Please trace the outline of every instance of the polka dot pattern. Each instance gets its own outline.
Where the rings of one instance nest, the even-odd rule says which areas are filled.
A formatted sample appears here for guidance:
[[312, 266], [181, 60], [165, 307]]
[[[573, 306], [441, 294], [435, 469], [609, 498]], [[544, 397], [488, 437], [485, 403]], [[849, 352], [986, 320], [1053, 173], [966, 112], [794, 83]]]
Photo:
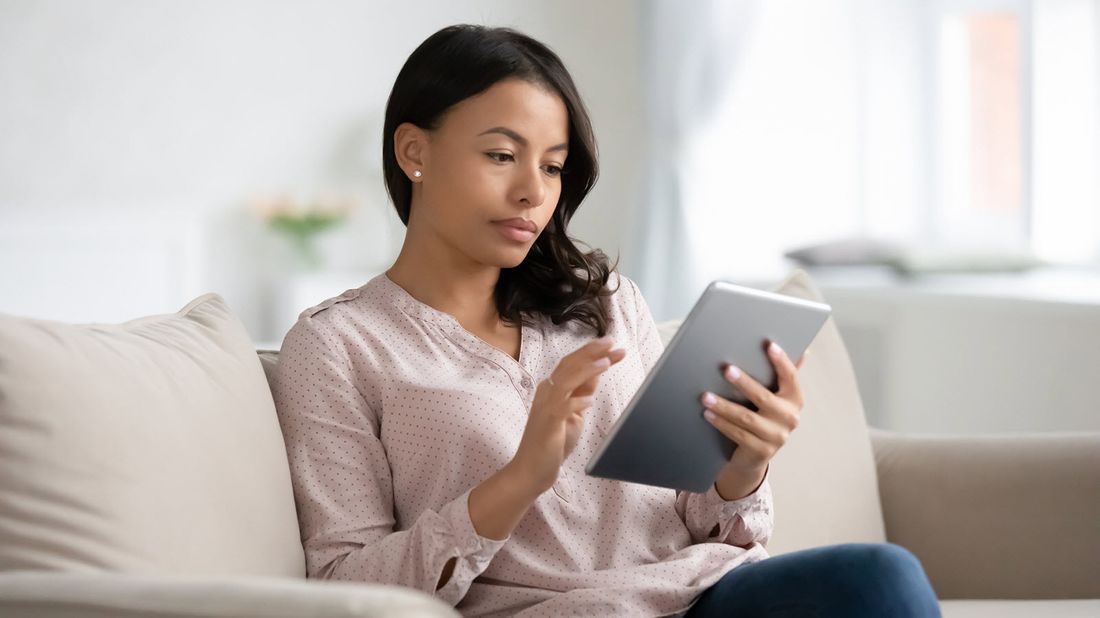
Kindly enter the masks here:
[[[610, 615], [662, 616], [682, 614], [700, 594], [733, 566], [767, 558], [765, 546], [773, 527], [771, 490], [767, 476], [756, 493], [736, 501], [724, 501], [713, 488], [704, 493], [683, 492], [586, 476], [583, 469], [664, 349], [652, 316], [635, 282], [613, 272], [610, 334], [627, 357], [603, 374], [576, 449], [566, 461], [552, 490], [541, 495], [509, 537], [498, 541], [479, 536], [470, 521], [467, 501], [470, 490], [505, 465], [517, 449], [538, 383], [548, 377], [561, 358], [594, 338], [590, 329], [574, 322], [554, 326], [547, 318], [522, 327], [519, 360], [467, 331], [454, 317], [418, 301], [384, 274], [304, 311], [284, 339], [272, 389], [287, 449], [309, 577], [400, 585], [419, 589], [455, 606], [464, 615], [504, 614], [525, 616]], [[455, 571], [442, 589], [434, 590], [446, 563], [456, 557]]]

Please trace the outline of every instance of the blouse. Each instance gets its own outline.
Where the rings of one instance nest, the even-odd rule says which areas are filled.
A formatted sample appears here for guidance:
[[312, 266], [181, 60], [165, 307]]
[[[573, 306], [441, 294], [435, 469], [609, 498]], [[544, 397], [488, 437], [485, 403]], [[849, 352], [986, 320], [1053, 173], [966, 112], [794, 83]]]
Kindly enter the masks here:
[[[508, 537], [500, 540], [479, 536], [471, 521], [467, 502], [470, 490], [509, 463], [518, 446], [538, 383], [549, 376], [561, 358], [595, 338], [591, 327], [572, 321], [556, 325], [543, 316], [522, 327], [519, 361], [465, 329], [453, 316], [417, 300], [384, 273], [302, 312], [283, 341], [271, 388], [287, 449], [308, 577], [399, 585], [419, 589], [470, 616], [682, 615], [702, 593], [735, 566], [768, 558], [765, 547], [774, 525], [769, 474], [751, 495], [727, 502], [714, 489], [696, 493], [587, 476], [583, 468], [665, 349], [648, 306], [634, 280], [613, 271], [609, 281], [610, 335], [627, 356], [602, 374], [577, 445], [563, 465], [553, 488], [540, 495]], [[446, 562], [457, 559], [450, 579], [437, 590]]]

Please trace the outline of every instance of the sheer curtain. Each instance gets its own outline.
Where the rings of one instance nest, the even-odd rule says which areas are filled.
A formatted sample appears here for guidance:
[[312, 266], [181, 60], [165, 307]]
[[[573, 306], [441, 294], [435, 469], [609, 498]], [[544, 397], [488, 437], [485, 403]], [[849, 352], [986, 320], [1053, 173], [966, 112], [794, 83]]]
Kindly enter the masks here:
[[793, 245], [860, 230], [863, 183], [859, 164], [863, 149], [860, 103], [861, 35], [863, 3], [858, 0], [829, 2], [754, 0], [683, 2], [656, 0], [645, 3], [643, 33], [652, 150], [648, 153], [646, 183], [632, 246], [640, 283], [658, 320], [682, 317], [710, 280], [718, 278], [745, 283], [780, 277], [791, 269], [781, 254]]
[[718, 110], [725, 90], [732, 85], [750, 32], [763, 0], [728, 2], [717, 0], [686, 2], [655, 0], [644, 2], [640, 8], [647, 120], [651, 141], [646, 157], [642, 197], [626, 252], [637, 267], [637, 280], [650, 302], [652, 312], [658, 321], [682, 316], [698, 291], [691, 275], [700, 271], [699, 254], [691, 248], [690, 226], [695, 218], [688, 200], [689, 185], [697, 175], [691, 168], [691, 153], [702, 130]]

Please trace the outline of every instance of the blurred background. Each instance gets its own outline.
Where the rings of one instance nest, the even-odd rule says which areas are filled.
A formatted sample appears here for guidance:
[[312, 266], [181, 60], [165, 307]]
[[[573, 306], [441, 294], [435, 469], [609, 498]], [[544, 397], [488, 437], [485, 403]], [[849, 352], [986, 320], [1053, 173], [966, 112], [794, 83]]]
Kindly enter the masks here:
[[572, 235], [620, 260], [620, 271], [638, 281], [657, 320], [682, 318], [712, 278], [768, 289], [798, 266], [809, 271], [830, 303], [852, 357], [871, 424], [910, 432], [1100, 430], [1100, 398], [1092, 387], [1100, 358], [1100, 0], [794, 0], [537, 2], [494, 1], [0, 0], [0, 312], [75, 322], [116, 322], [174, 310], [210, 290], [224, 296], [260, 346], [277, 348], [299, 311], [385, 271], [397, 254], [403, 230], [381, 181], [381, 127], [386, 98], [402, 62], [423, 39], [445, 25], [463, 22], [516, 27], [555, 48], [571, 71], [590, 109], [600, 147], [602, 177], [574, 220]]

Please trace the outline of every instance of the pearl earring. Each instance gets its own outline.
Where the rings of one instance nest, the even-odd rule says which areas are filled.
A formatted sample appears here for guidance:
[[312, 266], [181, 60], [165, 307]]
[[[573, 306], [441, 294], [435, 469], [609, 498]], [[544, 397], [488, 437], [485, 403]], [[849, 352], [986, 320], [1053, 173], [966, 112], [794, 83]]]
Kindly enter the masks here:
[[419, 178], [423, 175], [421, 171], [422, 170], [416, 169], [413, 174], [415, 176], [413, 177]]

